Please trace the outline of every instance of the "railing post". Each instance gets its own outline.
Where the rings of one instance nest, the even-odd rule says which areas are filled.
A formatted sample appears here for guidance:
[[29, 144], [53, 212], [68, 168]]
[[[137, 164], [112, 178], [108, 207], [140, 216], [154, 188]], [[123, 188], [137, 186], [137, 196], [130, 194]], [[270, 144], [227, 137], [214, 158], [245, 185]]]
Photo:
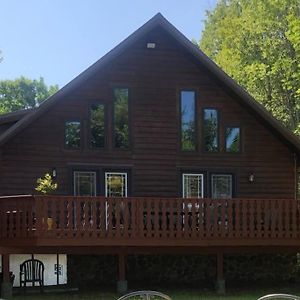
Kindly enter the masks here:
[[222, 252], [218, 252], [217, 255], [217, 278], [216, 287], [217, 293], [221, 295], [225, 294], [225, 286], [224, 269], [224, 257]]
[[9, 257], [10, 259], [9, 254], [2, 254], [2, 268], [3, 280], [1, 284], [1, 297], [6, 299], [10, 299], [12, 296], [12, 284], [10, 280], [10, 274]]

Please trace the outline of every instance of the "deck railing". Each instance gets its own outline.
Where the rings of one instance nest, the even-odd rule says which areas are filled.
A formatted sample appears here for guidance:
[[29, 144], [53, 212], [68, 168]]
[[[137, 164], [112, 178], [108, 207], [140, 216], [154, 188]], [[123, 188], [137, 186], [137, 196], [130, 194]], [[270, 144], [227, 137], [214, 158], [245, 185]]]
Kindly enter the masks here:
[[102, 240], [106, 239], [129, 240], [170, 240], [198, 241], [218, 239], [228, 239], [232, 240], [247, 239], [296, 239], [300, 237], [300, 204], [297, 200], [281, 199], [189, 199], [177, 198], [115, 198], [93, 197], [51, 196], [16, 196], [14, 197], [0, 197], [0, 245], [2, 240], [21, 238], [89, 239]]

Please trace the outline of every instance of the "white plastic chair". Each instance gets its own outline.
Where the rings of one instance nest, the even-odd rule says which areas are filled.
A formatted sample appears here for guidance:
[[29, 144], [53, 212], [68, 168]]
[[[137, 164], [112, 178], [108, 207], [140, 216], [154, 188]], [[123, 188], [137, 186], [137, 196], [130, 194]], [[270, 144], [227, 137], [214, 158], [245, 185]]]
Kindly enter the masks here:
[[141, 291], [137, 291], [129, 293], [117, 299], [118, 300], [125, 300], [130, 299], [132, 300], [136, 299], [136, 300], [140, 299], [145, 300], [156, 300], [160, 299], [169, 300], [173, 300], [168, 296], [166, 295], [156, 291], [143, 290]]
[[281, 299], [298, 300], [300, 300], [300, 297], [294, 295], [286, 294], [268, 294], [270, 295], [266, 295], [256, 300], [264, 300], [279, 299], [277, 300]]

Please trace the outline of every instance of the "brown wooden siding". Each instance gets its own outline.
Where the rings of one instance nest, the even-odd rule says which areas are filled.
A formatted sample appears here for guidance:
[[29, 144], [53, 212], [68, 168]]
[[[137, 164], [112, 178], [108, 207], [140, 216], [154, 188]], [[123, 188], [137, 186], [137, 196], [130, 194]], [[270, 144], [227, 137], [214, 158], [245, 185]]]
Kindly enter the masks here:
[[[95, 76], [91, 78], [54, 106], [50, 110], [3, 147], [0, 183], [0, 195], [33, 193], [36, 179], [54, 167], [57, 168], [58, 194], [70, 194], [72, 190], [71, 169], [97, 169], [100, 173], [105, 169], [131, 169], [131, 196], [181, 197], [181, 171], [203, 170], [208, 177], [211, 172], [229, 172], [235, 174], [236, 184], [236, 197], [281, 198], [294, 198], [295, 177], [293, 153], [250, 112], [241, 105], [240, 101], [226, 91], [222, 86], [203, 66], [196, 62], [168, 35], [162, 29], [156, 29], [135, 44]], [[112, 114], [113, 87], [128, 86], [130, 90], [131, 149], [127, 151], [112, 148], [112, 128], [111, 119], [107, 125], [108, 148], [101, 150], [89, 150], [87, 139], [88, 135], [84, 134], [82, 150], [64, 150], [64, 122], [68, 119], [81, 119], [83, 128], [88, 129], [89, 105], [97, 101], [105, 102], [108, 115]], [[179, 93], [181, 89], [193, 89], [197, 92], [198, 120], [198, 150], [193, 153], [184, 153], [180, 151], [179, 136]], [[220, 114], [220, 153], [203, 153], [201, 141], [202, 107], [213, 107], [218, 109]], [[242, 126], [242, 151], [238, 154], [224, 153], [224, 131], [226, 126]], [[146, 49], [147, 41], [156, 42], [156, 49]], [[249, 184], [248, 175], [253, 172], [256, 181]]]

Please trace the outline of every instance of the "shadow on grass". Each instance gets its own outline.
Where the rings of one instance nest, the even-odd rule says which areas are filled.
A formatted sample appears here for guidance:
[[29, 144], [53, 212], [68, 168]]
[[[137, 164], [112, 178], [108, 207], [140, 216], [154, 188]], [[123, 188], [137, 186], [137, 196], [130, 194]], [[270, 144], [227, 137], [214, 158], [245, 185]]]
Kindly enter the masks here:
[[[272, 293], [286, 293], [300, 295], [300, 286], [293, 285], [287, 286], [274, 285], [274, 287], [269, 286], [265, 288], [261, 287], [256, 288], [255, 286], [247, 288], [229, 288], [224, 296], [217, 295], [214, 291], [199, 289], [176, 289], [150, 288], [153, 290], [157, 290], [170, 296], [174, 300], [255, 300], [261, 296]], [[82, 290], [77, 292], [54, 293], [36, 294], [19, 294], [14, 296], [14, 299], [21, 300], [21, 299], [30, 300], [72, 300], [70, 299], [79, 300], [115, 300], [119, 297], [115, 292], [111, 291], [96, 290], [91, 291]]]

